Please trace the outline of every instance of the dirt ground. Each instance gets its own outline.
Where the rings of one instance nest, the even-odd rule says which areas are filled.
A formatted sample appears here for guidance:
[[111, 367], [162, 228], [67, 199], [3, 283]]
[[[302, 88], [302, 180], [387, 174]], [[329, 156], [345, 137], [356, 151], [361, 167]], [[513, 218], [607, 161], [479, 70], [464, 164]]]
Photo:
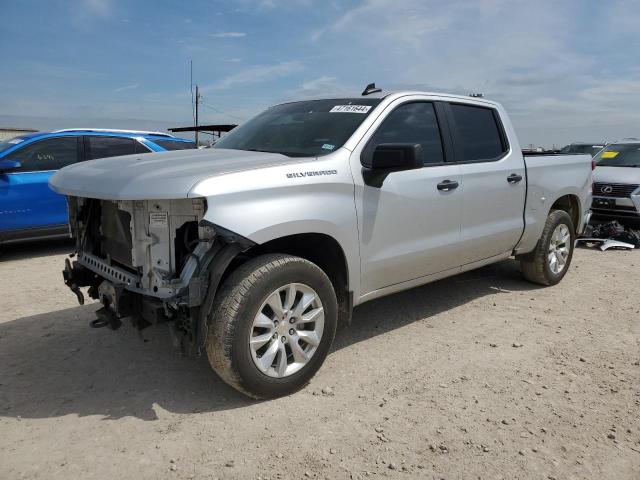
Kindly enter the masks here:
[[68, 242], [49, 243], [6, 248], [0, 260], [0, 479], [305, 479], [410, 478], [443, 479], [640, 479], [640, 252], [577, 250], [570, 273], [559, 286], [539, 289], [519, 279], [516, 262], [506, 262], [366, 304], [356, 310], [352, 326], [339, 331], [331, 355], [308, 387], [290, 397], [264, 402], [250, 401], [222, 383], [209, 369], [206, 358], [181, 358], [171, 351], [165, 328], [144, 330], [144, 339], [129, 327], [114, 331], [88, 328], [97, 304], [80, 306], [62, 283], [60, 272]]

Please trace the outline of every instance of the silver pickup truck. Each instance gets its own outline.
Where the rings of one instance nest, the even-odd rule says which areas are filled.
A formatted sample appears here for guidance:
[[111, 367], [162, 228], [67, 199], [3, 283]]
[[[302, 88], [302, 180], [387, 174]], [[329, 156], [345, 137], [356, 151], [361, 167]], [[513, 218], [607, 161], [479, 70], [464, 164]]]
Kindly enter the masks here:
[[152, 324], [168, 322], [175, 342], [189, 353], [206, 349], [211, 366], [228, 384], [257, 399], [285, 395], [305, 385], [322, 364], [329, 351], [339, 321], [349, 322], [354, 305], [512, 257], [520, 261], [524, 278], [541, 285], [558, 284], [570, 266], [575, 236], [588, 222], [592, 182], [592, 163], [589, 155], [524, 157], [508, 116], [499, 104], [479, 98], [420, 92], [377, 93], [360, 96], [285, 103], [269, 108], [220, 140], [213, 149], [126, 156], [86, 162], [63, 168], [49, 182], [54, 190], [68, 196], [71, 227], [77, 250], [65, 263], [64, 280], [83, 302], [81, 287], [88, 287], [88, 295], [103, 304], [93, 325], [117, 328], [125, 317], [140, 329]]

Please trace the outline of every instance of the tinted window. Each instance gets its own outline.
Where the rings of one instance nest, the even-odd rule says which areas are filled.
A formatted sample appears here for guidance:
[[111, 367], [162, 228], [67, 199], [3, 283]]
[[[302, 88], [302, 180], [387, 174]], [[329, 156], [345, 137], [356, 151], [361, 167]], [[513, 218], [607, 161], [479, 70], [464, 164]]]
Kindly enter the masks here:
[[630, 143], [628, 144], [617, 144], [611, 145], [598, 153], [595, 157], [596, 162], [598, 166], [617, 167], [627, 167], [640, 168], [640, 143]]
[[444, 161], [441, 137], [433, 103], [419, 102], [405, 104], [398, 107], [386, 118], [373, 136], [372, 141], [374, 145], [389, 143], [421, 144], [424, 152], [424, 164], [440, 163]]
[[305, 101], [283, 104], [272, 107], [231, 131], [216, 143], [214, 148], [270, 152], [296, 157], [313, 157], [329, 154], [342, 146], [381, 100], [370, 98], [360, 98], [346, 99], [338, 99]]
[[152, 141], [165, 149], [169, 151], [178, 150], [195, 149], [196, 145], [194, 142], [188, 141], [162, 140], [154, 140]]
[[489, 160], [499, 157], [506, 151], [493, 109], [466, 105], [450, 104], [457, 129], [462, 151], [458, 153], [459, 160], [466, 161]]
[[77, 137], [57, 137], [43, 140], [27, 145], [22, 148], [15, 151], [8, 155], [7, 159], [18, 161], [23, 165], [18, 169], [13, 171], [39, 171], [56, 170], [73, 163], [77, 162], [78, 158]]
[[89, 151], [87, 157], [89, 159], [96, 159], [124, 155], [128, 155], [136, 153], [136, 146], [138, 142], [131, 138], [121, 137], [95, 136], [89, 136]]
[[134, 140], [135, 149], [135, 153], [148, 153], [152, 151], [150, 148], [140, 142], [136, 140], [135, 142]]
[[564, 147], [560, 150], [560, 153], [575, 154], [589, 154], [593, 157], [601, 150], [604, 148], [604, 143], [600, 144], [571, 144]]

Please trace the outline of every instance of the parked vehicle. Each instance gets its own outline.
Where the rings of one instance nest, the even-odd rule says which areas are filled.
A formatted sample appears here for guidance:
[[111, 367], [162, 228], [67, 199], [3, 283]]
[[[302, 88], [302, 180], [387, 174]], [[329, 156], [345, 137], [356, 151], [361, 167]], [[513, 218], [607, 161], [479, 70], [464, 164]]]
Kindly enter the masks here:
[[189, 351], [205, 348], [212, 368], [229, 384], [253, 398], [267, 398], [287, 394], [303, 386], [321, 366], [330, 348], [338, 321], [349, 322], [353, 305], [516, 256], [527, 279], [541, 285], [557, 284], [569, 269], [576, 235], [588, 222], [592, 180], [591, 156], [577, 155], [523, 157], [509, 117], [499, 104], [479, 98], [413, 92], [285, 103], [271, 108], [224, 136], [213, 149], [169, 154], [149, 162], [125, 156], [69, 166], [52, 177], [51, 186], [69, 197], [72, 227], [78, 255], [65, 263], [64, 282], [83, 300], [79, 287], [89, 286], [88, 295], [104, 304], [94, 325], [117, 327], [128, 316], [137, 328], [168, 321], [176, 342]]
[[87, 160], [124, 155], [196, 148], [193, 142], [162, 133], [119, 130], [89, 129], [70, 129], [51, 132], [40, 132], [15, 137], [0, 143], [0, 243], [37, 238], [69, 235], [67, 205], [64, 197], [52, 191], [48, 185], [48, 180], [54, 172], [62, 167]]
[[594, 143], [584, 142], [574, 142], [562, 148], [558, 153], [567, 154], [588, 154], [594, 157], [598, 152], [604, 148], [608, 144], [605, 142], [598, 142]]
[[640, 219], [640, 140], [626, 140], [609, 145], [595, 157], [596, 167], [594, 174], [593, 199], [592, 209], [594, 213], [594, 218], [615, 219], [627, 223], [637, 223]]

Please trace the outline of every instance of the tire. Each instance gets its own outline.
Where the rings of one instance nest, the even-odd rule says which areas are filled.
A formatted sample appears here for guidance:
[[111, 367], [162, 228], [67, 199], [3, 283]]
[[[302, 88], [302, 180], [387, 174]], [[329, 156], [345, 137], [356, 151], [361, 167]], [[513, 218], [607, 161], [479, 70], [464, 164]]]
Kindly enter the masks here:
[[[534, 251], [520, 258], [521, 267], [524, 278], [533, 283], [546, 286], [554, 285], [560, 282], [568, 270], [572, 259], [575, 241], [575, 232], [572, 220], [567, 212], [560, 210], [554, 210], [548, 216], [541, 236]], [[563, 266], [559, 271], [561, 252], [556, 255], [556, 266], [554, 267], [550, 249], [557, 251], [563, 244], [568, 251]], [[558, 245], [557, 240], [561, 239], [561, 235], [555, 239], [554, 235], [559, 231], [568, 233], [569, 240]]]
[[[336, 296], [331, 282], [325, 273], [316, 265], [302, 258], [280, 254], [269, 254], [257, 257], [243, 264], [230, 275], [217, 294], [209, 319], [209, 327], [206, 348], [211, 367], [228, 384], [243, 393], [255, 399], [266, 399], [291, 394], [306, 385], [324, 362], [335, 336], [338, 310]], [[279, 297], [281, 309], [280, 315], [269, 305], [276, 304]], [[308, 308], [302, 307], [314, 294], [316, 298]], [[315, 334], [313, 342], [307, 343], [303, 339]], [[290, 297], [298, 301], [286, 309]], [[304, 323], [303, 318], [314, 318], [314, 322]], [[282, 368], [283, 358], [292, 363]], [[260, 347], [264, 336], [270, 338]], [[277, 353], [271, 357], [275, 348]]]

